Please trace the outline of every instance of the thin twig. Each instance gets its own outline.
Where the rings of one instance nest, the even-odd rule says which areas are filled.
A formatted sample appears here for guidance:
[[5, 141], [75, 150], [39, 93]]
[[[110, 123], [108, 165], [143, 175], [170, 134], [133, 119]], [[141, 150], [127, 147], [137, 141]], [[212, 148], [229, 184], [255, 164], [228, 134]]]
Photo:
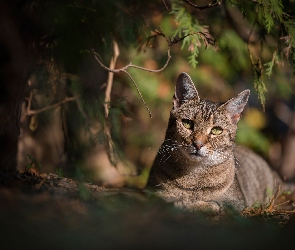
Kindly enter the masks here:
[[152, 118], [151, 112], [146, 103], [141, 93], [137, 84], [130, 74], [127, 71], [128, 68], [132, 68], [150, 72], [157, 73], [163, 71], [168, 65], [171, 58], [170, 51], [171, 47], [175, 44], [183, 40], [188, 36], [199, 35], [202, 39], [206, 47], [209, 45], [216, 46], [216, 39], [212, 39], [207, 32], [195, 32], [191, 33], [179, 38], [170, 37], [168, 38], [162, 31], [157, 30], [153, 31], [151, 36], [147, 38], [143, 48], [148, 45], [150, 40], [158, 36], [164, 37], [168, 45], [167, 55], [167, 59], [164, 65], [159, 69], [150, 69], [136, 65], [131, 62], [125, 66], [119, 69], [115, 69], [115, 65], [117, 58], [119, 54], [119, 49], [117, 43], [114, 42], [114, 55], [112, 59], [109, 67], [105, 66], [102, 62], [100, 55], [93, 50], [92, 51], [95, 59], [102, 68], [109, 72], [109, 74], [105, 96], [105, 116], [108, 117], [111, 88], [112, 88], [113, 76], [114, 73], [119, 73], [123, 72], [130, 78], [134, 85], [139, 95], [141, 100], [145, 106], [148, 112], [150, 117]]
[[224, 0], [217, 1], [213, 1], [207, 5], [203, 6], [199, 6], [193, 3], [192, 3], [188, 0], [182, 0], [185, 2], [195, 8], [198, 8], [196, 9], [202, 10], [214, 7], [221, 5], [224, 1]]
[[209, 37], [208, 33], [204, 32], [197, 32], [191, 33], [177, 39], [173, 37], [168, 37], [162, 32], [164, 31], [154, 30], [151, 36], [147, 38], [143, 48], [148, 45], [150, 40], [158, 36], [164, 37], [168, 45], [167, 54], [167, 59], [164, 65], [159, 69], [150, 69], [136, 65], [131, 62], [125, 66], [119, 69], [115, 69], [115, 63], [119, 53], [118, 45], [114, 43], [114, 55], [112, 59], [109, 67], [104, 65], [101, 58], [99, 54], [92, 50], [94, 57], [99, 64], [102, 68], [109, 72], [109, 74], [106, 91], [105, 98], [105, 114], [107, 118], [108, 113], [112, 83], [113, 77], [112, 79], [114, 73], [119, 73], [123, 72], [131, 79], [138, 93], [148, 112], [150, 117], [152, 118], [151, 112], [146, 103], [140, 91], [138, 86], [135, 81], [132, 77], [130, 73], [126, 72], [128, 68], [133, 68], [149, 72], [156, 73], [163, 71], [168, 65], [171, 58], [170, 51], [171, 47], [175, 44], [184, 39], [188, 36], [199, 35], [202, 39], [206, 47], [210, 44], [211, 45], [216, 46], [216, 40]]
[[[278, 207], [279, 208], [281, 206], [286, 204], [290, 202], [290, 200], [287, 200], [283, 202], [275, 205], [273, 206], [274, 208]], [[295, 212], [295, 211], [294, 210], [294, 212]]]
[[167, 52], [167, 60], [163, 67], [159, 69], [154, 70], [135, 65], [131, 62], [125, 66], [121, 68], [117, 69], [112, 69], [105, 66], [98, 57], [99, 57], [99, 53], [98, 55], [94, 50], [93, 53], [95, 58], [100, 65], [101, 67], [110, 72], [115, 73], [119, 73], [125, 71], [129, 68], [134, 68], [139, 69], [145, 71], [156, 73], [161, 71], [165, 69], [167, 66], [171, 58], [170, 51], [170, 47]]
[[289, 36], [280, 37], [280, 40], [285, 40], [285, 44], [289, 45], [283, 49], [282, 52], [285, 55], [286, 59], [287, 57], [288, 59], [291, 52], [292, 46], [291, 40], [291, 36], [287, 35]]
[[25, 112], [22, 112], [20, 120], [21, 123], [23, 123], [25, 119], [28, 114], [28, 113], [31, 109], [31, 104], [33, 96], [33, 90], [31, 90], [28, 98], [26, 98], [26, 99], [28, 103], [27, 102], [27, 107]]
[[149, 36], [146, 40], [145, 45], [149, 44], [149, 41], [154, 38], [158, 36], [160, 36], [164, 37], [167, 43], [169, 48], [173, 46], [175, 44], [183, 40], [187, 37], [190, 36], [199, 35], [203, 41], [206, 47], [206, 49], [209, 44], [213, 46], [217, 45], [216, 44], [216, 40], [213, 36], [214, 39], [213, 39], [209, 36], [212, 36], [207, 32], [193, 32], [183, 36], [183, 37], [178, 38], [172, 37], [167, 38], [165, 34], [164, 34], [162, 30], [160, 31], [156, 29], [156, 30], [152, 32], [152, 36]]
[[83, 6], [76, 4], [72, 4], [74, 5], [68, 5], [71, 7], [79, 8], [88, 10], [89, 11], [93, 12], [97, 12], [95, 9]]
[[150, 117], [151, 119], [152, 117], [150, 110], [147, 105], [143, 98], [143, 97], [138, 87], [138, 86], [135, 81], [130, 74], [130, 73], [125, 70], [123, 71], [121, 72], [123, 72], [129, 76], [129, 77], [132, 81], [135, 86], [138, 93], [148, 112]]
[[281, 14], [286, 17], [291, 19], [295, 19], [295, 16], [290, 15], [284, 12]]
[[[265, 95], [262, 94], [261, 96], [261, 91], [260, 93], [257, 85], [256, 82], [262, 83], [262, 84], [264, 88], [263, 77], [263, 68], [262, 64], [261, 59], [259, 56], [255, 56], [255, 60], [253, 57], [250, 50], [250, 38], [253, 32], [254, 32], [254, 28], [257, 22], [258, 17], [258, 13], [256, 8], [256, 15], [251, 29], [249, 35], [247, 39], [247, 50], [249, 55], [252, 68], [253, 76], [254, 87], [259, 98], [260, 99], [263, 111], [265, 111], [265, 101], [260, 97]], [[263, 90], [264, 92], [267, 90]], [[258, 78], [257, 79], [257, 80], [254, 79]]]
[[131, 62], [125, 66], [121, 68], [117, 69], [111, 69], [104, 65], [99, 57], [100, 57], [93, 49], [92, 51], [93, 53], [95, 58], [100, 65], [101, 67], [110, 72], [115, 73], [119, 73], [125, 71], [129, 68], [134, 68], [145, 71], [156, 73], [163, 71], [167, 66], [171, 58], [170, 51], [171, 46], [181, 41], [187, 37], [187, 36], [199, 34], [205, 42], [206, 47], [209, 43], [211, 45], [215, 45], [215, 39], [210, 38], [207, 33], [203, 32], [196, 32], [188, 34], [182, 37], [177, 39], [173, 38], [167, 39], [167, 38], [164, 33], [160, 32], [153, 32], [155, 33], [151, 36], [147, 38], [147, 42], [152, 38], [156, 37], [157, 36], [163, 36], [166, 40], [168, 44], [167, 57], [167, 59], [165, 63], [162, 68], [158, 69], [150, 69], [135, 65]]
[[29, 116], [38, 114], [48, 110], [53, 109], [65, 103], [70, 101], [74, 101], [78, 99], [80, 97], [79, 95], [74, 97], [67, 97], [63, 100], [55, 104], [44, 107], [40, 109], [35, 110], [31, 110], [31, 105], [33, 94], [31, 90], [29, 98], [27, 99], [28, 101], [28, 103], [26, 111], [22, 114], [21, 121], [22, 123], [27, 115], [28, 116]]
[[[253, 32], [254, 32], [254, 28], [256, 24], [257, 20], [257, 15], [256, 15], [252, 26], [247, 39], [247, 49], [250, 56], [251, 57], [250, 48], [250, 38]], [[253, 63], [252, 58], [251, 60], [252, 65]]]
[[165, 0], [162, 0], [163, 3], [166, 9], [169, 11], [169, 9], [167, 3], [166, 4]]
[[33, 90], [31, 90], [30, 93], [28, 100], [28, 104], [27, 109], [28, 113], [27, 111], [28, 114], [31, 109], [31, 105], [33, 96]]
[[[105, 117], [107, 118], [109, 114], [109, 107], [111, 99], [111, 93], [113, 82], [114, 72], [108, 71], [108, 76], [105, 93], [105, 101], [104, 105], [105, 109]], [[119, 53], [119, 48], [117, 43], [114, 39], [113, 42], [113, 49], [114, 53], [110, 63], [109, 69], [114, 70], [115, 68], [116, 62], [120, 52]]]
[[[170, 51], [170, 46], [167, 51], [167, 59], [165, 64], [159, 69], [150, 69], [135, 65], [131, 62], [125, 66], [119, 69], [115, 69], [110, 67], [105, 66], [102, 62], [99, 55], [93, 49], [93, 53], [96, 60], [99, 64], [99, 65], [110, 73], [118, 73], [122, 72], [128, 75], [129, 77], [132, 81], [135, 86], [138, 93], [148, 112], [150, 117], [152, 118], [152, 116], [150, 110], [147, 105], [135, 81], [132, 77], [127, 71], [128, 68], [133, 68], [145, 71], [156, 73], [163, 71], [167, 66], [168, 65], [171, 58]], [[107, 103], [106, 103], [107, 105], [109, 104]]]
[[115, 154], [115, 149], [111, 134], [110, 127], [109, 125], [105, 126], [104, 127], [104, 134], [106, 139], [105, 141], [106, 149], [107, 149], [106, 151], [111, 164], [114, 166], [118, 165], [117, 164], [117, 158]]
[[[118, 44], [114, 39], [113, 42], [113, 56], [111, 60], [108, 72], [108, 77], [106, 85], [105, 94], [104, 106], [105, 110], [105, 118], [107, 119], [109, 115], [109, 111], [111, 98], [111, 93], [113, 82], [114, 72], [112, 72], [115, 68], [116, 62], [118, 57], [120, 53], [119, 49]], [[117, 164], [117, 160], [114, 154], [115, 151], [110, 129], [110, 126], [104, 126], [104, 131], [106, 138], [106, 142], [105, 140], [107, 151], [107, 153], [110, 161], [112, 165], [116, 166]]]
[[43, 108], [36, 110], [29, 110], [27, 114], [28, 115], [30, 115], [28, 116], [38, 114], [40, 113], [48, 110], [53, 109], [67, 102], [76, 100], [76, 99], [80, 97], [78, 96], [74, 96], [76, 97], [67, 97], [63, 100], [55, 104], [47, 106]]

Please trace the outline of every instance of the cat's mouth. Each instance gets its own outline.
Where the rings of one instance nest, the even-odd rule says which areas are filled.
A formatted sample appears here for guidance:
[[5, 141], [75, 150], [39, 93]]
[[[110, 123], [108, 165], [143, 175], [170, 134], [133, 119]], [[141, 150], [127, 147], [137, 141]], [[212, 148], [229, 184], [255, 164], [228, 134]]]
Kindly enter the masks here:
[[190, 154], [196, 156], [204, 157], [208, 156], [208, 150], [204, 147], [203, 147], [199, 149], [194, 148]]
[[208, 155], [198, 152], [194, 153], [191, 153], [192, 156], [199, 157], [205, 157]]

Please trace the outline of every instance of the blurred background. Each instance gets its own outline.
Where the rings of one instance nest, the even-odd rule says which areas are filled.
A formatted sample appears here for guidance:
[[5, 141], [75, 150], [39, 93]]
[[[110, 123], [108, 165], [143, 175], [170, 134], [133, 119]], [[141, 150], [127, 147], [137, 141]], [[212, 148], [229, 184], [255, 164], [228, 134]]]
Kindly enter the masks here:
[[[295, 1], [213, 1], [213, 7], [206, 1], [155, 0], [151, 1], [122, 0], [114, 1], [32, 1], [15, 1], [13, 8], [18, 8], [25, 39], [29, 40], [32, 47], [32, 65], [26, 88], [21, 119], [21, 132], [18, 145], [18, 168], [21, 172], [31, 167], [38, 172], [51, 172], [94, 182], [103, 185], [144, 187], [151, 166], [158, 149], [164, 138], [170, 112], [176, 79], [181, 72], [187, 72], [193, 80], [201, 98], [216, 101], [225, 101], [245, 89], [251, 89], [249, 103], [239, 124], [237, 143], [250, 147], [262, 156], [287, 180], [295, 180], [295, 109], [293, 67], [295, 42], [292, 35], [295, 31], [294, 21]], [[123, 72], [115, 73], [113, 77], [110, 98], [107, 102], [108, 116], [106, 119], [106, 91], [110, 78], [109, 74], [94, 57], [93, 50], [97, 53], [97, 58], [107, 67], [115, 60], [115, 68], [119, 69], [131, 63], [152, 70], [161, 69], [167, 61], [167, 50], [170, 49], [171, 59], [166, 67], [159, 72], [150, 72], [134, 68], [127, 68], [152, 114], [151, 118], [131, 78]], [[118, 58], [115, 58], [114, 43], [118, 45]]]

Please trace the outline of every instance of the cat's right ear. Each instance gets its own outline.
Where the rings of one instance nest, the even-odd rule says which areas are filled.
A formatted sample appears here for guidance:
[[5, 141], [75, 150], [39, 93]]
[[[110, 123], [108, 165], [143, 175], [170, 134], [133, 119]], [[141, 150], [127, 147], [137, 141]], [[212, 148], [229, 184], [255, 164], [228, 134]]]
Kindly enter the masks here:
[[250, 94], [250, 90], [245, 90], [238, 95], [238, 96], [227, 101], [223, 106], [225, 106], [226, 109], [232, 122], [232, 123], [237, 124], [241, 116], [241, 114], [244, 108], [247, 103]]
[[173, 102], [174, 108], [177, 108], [181, 106], [186, 101], [194, 98], [195, 99], [200, 100], [198, 94], [198, 93], [193, 82], [188, 74], [183, 72], [178, 77], [177, 82], [175, 88], [175, 93], [173, 97]]

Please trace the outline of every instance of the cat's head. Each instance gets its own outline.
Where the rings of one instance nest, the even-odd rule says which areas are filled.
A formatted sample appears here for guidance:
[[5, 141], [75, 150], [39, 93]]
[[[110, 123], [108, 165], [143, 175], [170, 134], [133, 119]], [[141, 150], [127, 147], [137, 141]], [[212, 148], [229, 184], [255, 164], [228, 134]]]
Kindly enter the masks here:
[[199, 162], [205, 165], [212, 165], [221, 163], [231, 156], [234, 145], [238, 121], [250, 95], [250, 91], [246, 90], [242, 92], [236, 97], [229, 100], [223, 103], [217, 103], [200, 99], [197, 91], [189, 75], [185, 73], [181, 73], [178, 78], [175, 89], [175, 93], [173, 99], [173, 108], [171, 112], [169, 125], [167, 133], [179, 144], [183, 145], [180, 149], [190, 160]]

